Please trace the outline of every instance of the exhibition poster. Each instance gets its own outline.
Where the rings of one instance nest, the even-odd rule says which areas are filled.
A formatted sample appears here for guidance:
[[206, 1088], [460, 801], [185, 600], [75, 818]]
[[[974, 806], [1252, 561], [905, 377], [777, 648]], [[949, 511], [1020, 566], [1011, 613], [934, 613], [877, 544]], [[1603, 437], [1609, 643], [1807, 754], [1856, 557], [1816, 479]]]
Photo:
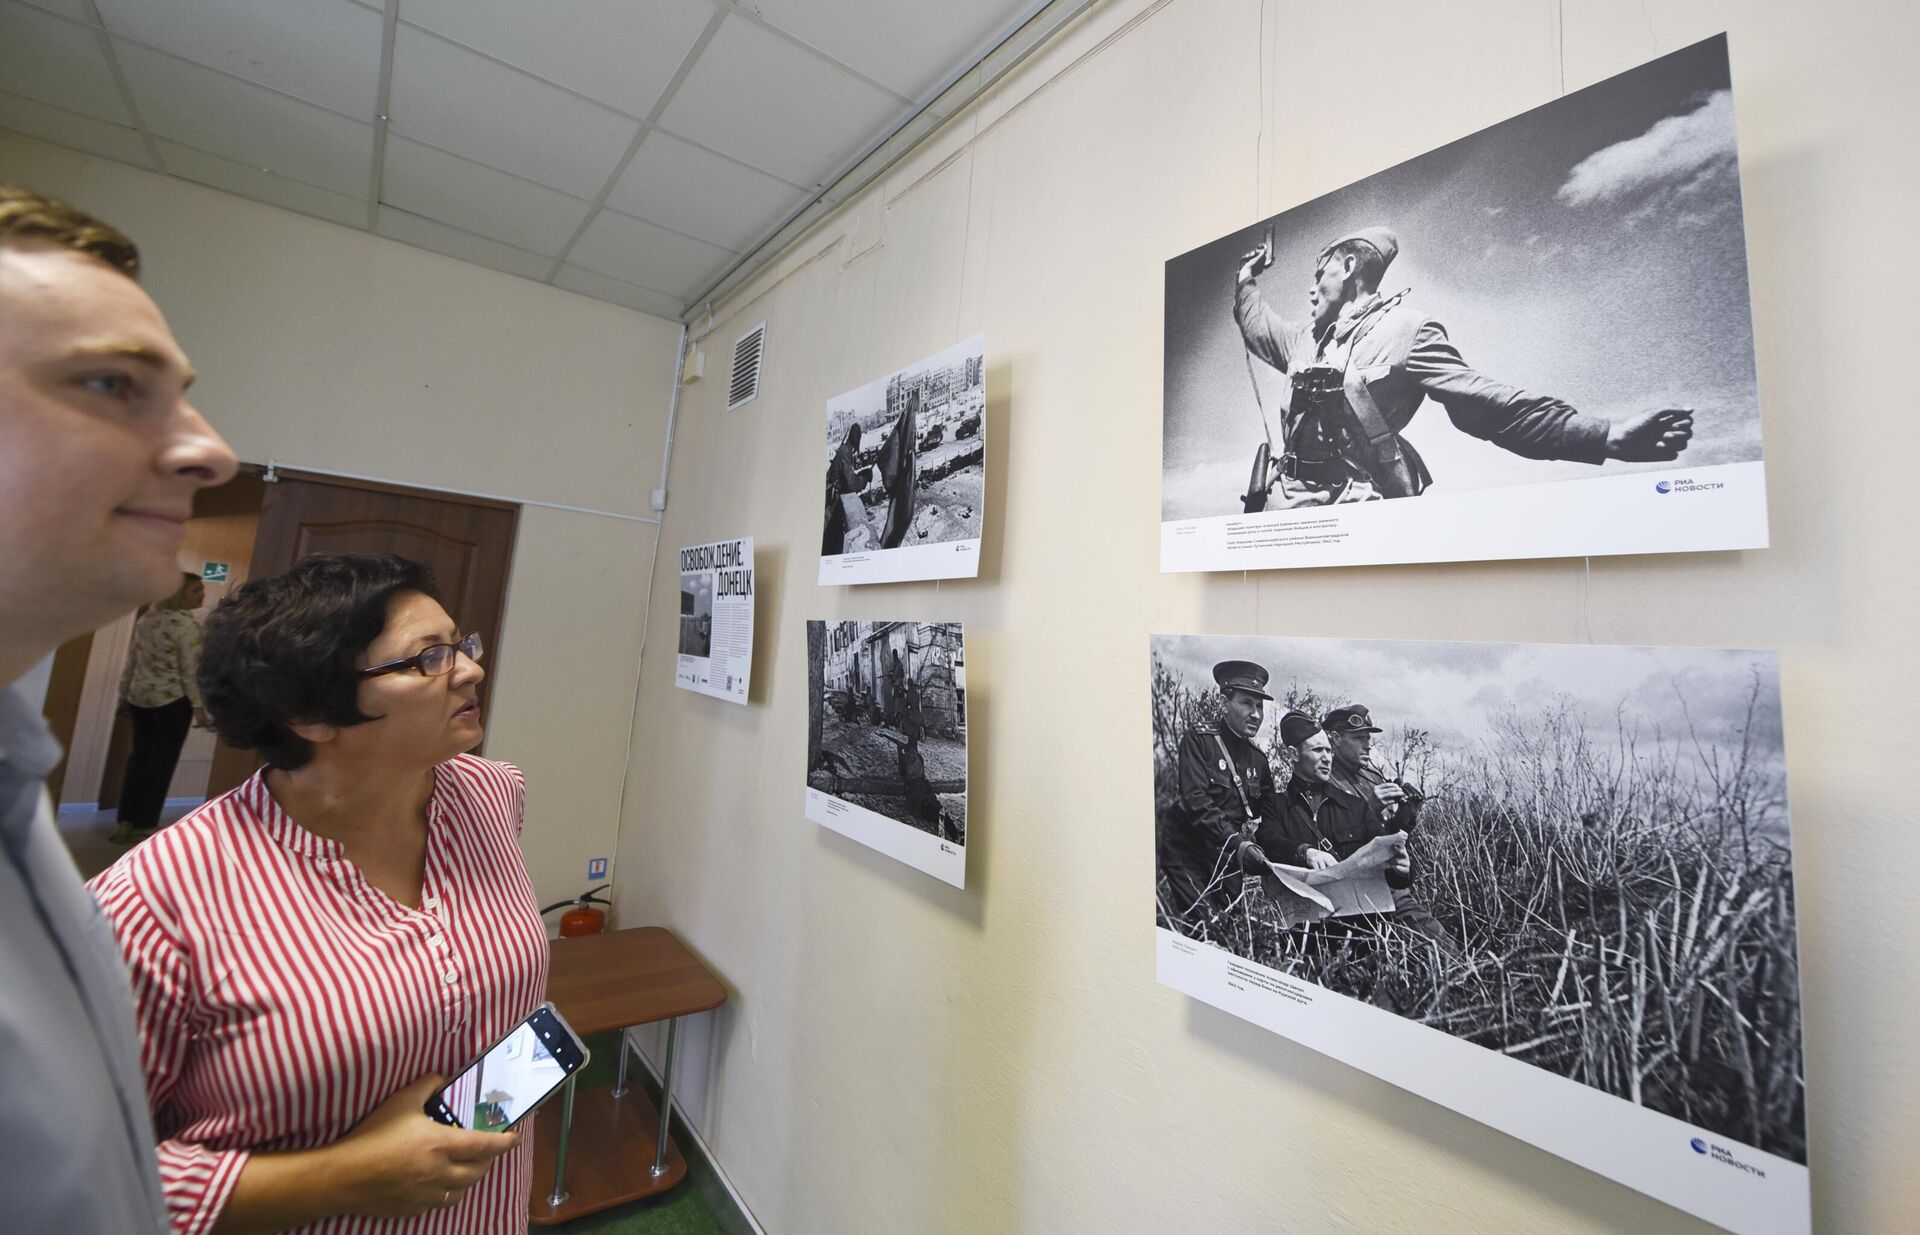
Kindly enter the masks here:
[[1726, 42], [1721, 35], [1586, 88], [1245, 228], [1166, 263], [1161, 564], [1163, 571], [1225, 570], [1757, 548], [1767, 545], [1767, 509], [1736, 133]]
[[984, 515], [985, 437], [984, 336], [977, 336], [830, 400], [827, 407], [825, 505], [818, 583], [829, 585], [976, 577]]
[[678, 687], [741, 704], [748, 702], [753, 642], [754, 606], [753, 539], [743, 538], [683, 548], [680, 552], [680, 632], [675, 680]]
[[967, 826], [967, 713], [964, 636], [961, 624], [887, 621], [809, 621], [809, 731], [805, 817], [957, 887], [964, 887]]
[[1151, 639], [1151, 728], [1155, 804], [1157, 973], [1161, 983], [1739, 1233], [1806, 1235], [1810, 1215], [1795, 897], [1778, 666], [1771, 652], [1690, 648], [1408, 642], [1164, 634]]

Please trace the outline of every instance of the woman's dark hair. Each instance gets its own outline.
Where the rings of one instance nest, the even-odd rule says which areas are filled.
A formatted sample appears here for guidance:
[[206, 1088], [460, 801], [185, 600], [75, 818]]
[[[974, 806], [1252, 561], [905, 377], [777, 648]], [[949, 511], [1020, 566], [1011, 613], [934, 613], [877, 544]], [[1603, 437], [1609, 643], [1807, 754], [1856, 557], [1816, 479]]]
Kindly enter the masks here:
[[357, 658], [385, 629], [390, 604], [396, 596], [413, 592], [440, 599], [429, 569], [417, 562], [390, 553], [310, 555], [281, 575], [248, 581], [220, 602], [206, 620], [197, 680], [216, 733], [231, 746], [257, 751], [270, 766], [290, 771], [312, 759], [312, 744], [291, 731], [293, 723], [325, 723], [343, 728], [377, 719], [361, 713], [357, 705]]

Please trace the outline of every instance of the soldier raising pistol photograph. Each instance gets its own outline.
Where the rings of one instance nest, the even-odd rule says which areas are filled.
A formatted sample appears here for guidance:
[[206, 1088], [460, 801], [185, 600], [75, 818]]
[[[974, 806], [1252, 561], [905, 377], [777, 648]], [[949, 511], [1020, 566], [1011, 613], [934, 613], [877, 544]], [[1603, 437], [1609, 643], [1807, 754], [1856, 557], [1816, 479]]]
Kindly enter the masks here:
[[[1166, 263], [1162, 522], [1171, 523], [1419, 498], [1419, 520], [1457, 495], [1687, 469], [1683, 475], [1762, 459], [1735, 121], [1724, 39], [1713, 39], [1597, 84], [1303, 203]], [[1726, 497], [1647, 507], [1675, 489], [1633, 485], [1618, 515], [1591, 495], [1551, 509], [1568, 523], [1660, 517], [1644, 541], [1608, 547], [1570, 527], [1565, 553], [1709, 547], [1660, 543], [1661, 529]], [[1397, 559], [1369, 547], [1368, 561], [1540, 555], [1540, 549], [1477, 551], [1468, 525], [1459, 540]], [[1324, 558], [1308, 561], [1163, 562], [1170, 570], [1342, 563]], [[1516, 495], [1483, 522], [1548, 513]], [[1718, 493], [1722, 485], [1680, 485], [1687, 492]]]

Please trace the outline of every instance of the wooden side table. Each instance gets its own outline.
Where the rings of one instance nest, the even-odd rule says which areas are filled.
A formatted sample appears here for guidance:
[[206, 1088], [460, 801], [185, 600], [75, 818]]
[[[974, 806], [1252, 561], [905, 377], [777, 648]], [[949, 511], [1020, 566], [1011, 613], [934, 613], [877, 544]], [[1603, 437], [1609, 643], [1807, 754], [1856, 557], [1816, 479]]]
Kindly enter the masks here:
[[[647, 927], [553, 941], [547, 996], [581, 1037], [621, 1029], [616, 1085], [577, 1095], [571, 1078], [563, 1092], [560, 1119], [536, 1118], [534, 1180], [530, 1219], [536, 1225], [552, 1225], [672, 1189], [685, 1176], [685, 1160], [667, 1136], [677, 1018], [717, 1007], [727, 999], [725, 986], [665, 928]], [[640, 1087], [628, 1085], [625, 1027], [668, 1020], [667, 1042], [662, 1068], [662, 1100], [657, 1110]]]

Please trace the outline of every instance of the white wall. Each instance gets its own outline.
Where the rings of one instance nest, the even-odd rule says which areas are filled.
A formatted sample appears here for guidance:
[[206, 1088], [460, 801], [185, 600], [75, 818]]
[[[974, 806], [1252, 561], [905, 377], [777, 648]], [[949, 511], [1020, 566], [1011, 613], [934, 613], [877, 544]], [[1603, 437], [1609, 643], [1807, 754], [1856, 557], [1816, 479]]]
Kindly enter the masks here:
[[[703, 345], [719, 361], [745, 325], [769, 320], [767, 388], [745, 411], [724, 413], [720, 381], [692, 387], [679, 419], [666, 546], [751, 534], [761, 570], [753, 705], [745, 709], [675, 691], [669, 655], [643, 665], [634, 774], [620, 845], [622, 914], [674, 927], [733, 987], [685, 1077], [702, 1134], [769, 1231], [789, 1233], [1176, 1231], [1663, 1231], [1707, 1228], [1638, 1194], [1154, 984], [1149, 890], [1152, 862], [1145, 639], [1150, 630], [1510, 641], [1661, 643], [1779, 648], [1784, 667], [1798, 873], [1816, 1227], [1833, 1232], [1908, 1230], [1920, 1203], [1912, 1159], [1919, 1146], [1919, 834], [1906, 765], [1919, 737], [1907, 648], [1917, 590], [1905, 541], [1916, 522], [1907, 388], [1895, 373], [1914, 333], [1913, 158], [1915, 11], [1889, 4], [1498, 2], [1340, 6], [1297, 0], [1112, 0], [720, 310]], [[1162, 264], [1166, 257], [1555, 97], [1578, 87], [1725, 29], [1731, 32], [1775, 546], [1759, 553], [1543, 561], [1194, 577], [1157, 573]], [[803, 820], [806, 619], [904, 616], [967, 622], [972, 752], [968, 889], [957, 892]], [[980, 581], [840, 590], [814, 586], [825, 399], [982, 329], [989, 346], [988, 524]], [[670, 553], [654, 570], [657, 596], [676, 589]]]
[[[678, 336], [673, 323], [200, 187], [7, 134], [0, 134], [0, 181], [19, 182], [65, 198], [126, 230], [143, 249], [145, 283], [201, 374], [195, 400], [245, 460], [348, 472], [410, 484], [649, 516], [648, 494], [658, 480]], [[524, 507], [506, 607], [487, 752], [523, 766], [529, 778], [526, 854], [543, 901], [583, 889], [587, 858], [611, 854], [655, 524]]]

